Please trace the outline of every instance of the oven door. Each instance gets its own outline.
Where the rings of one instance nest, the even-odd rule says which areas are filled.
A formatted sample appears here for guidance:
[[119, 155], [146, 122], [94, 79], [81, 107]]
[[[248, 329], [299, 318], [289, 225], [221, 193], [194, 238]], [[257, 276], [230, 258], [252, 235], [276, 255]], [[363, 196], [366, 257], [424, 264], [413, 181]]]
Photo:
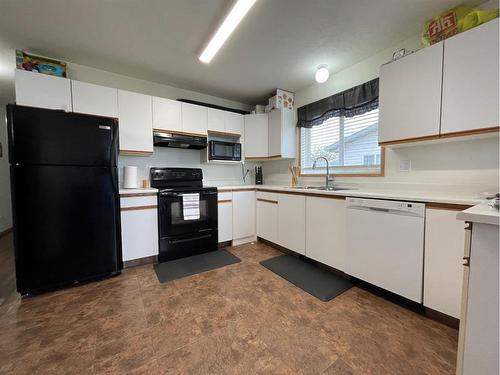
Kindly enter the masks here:
[[[200, 191], [191, 190], [183, 192], [164, 192], [160, 193], [159, 206], [159, 230], [160, 238], [178, 236], [206, 231], [210, 229], [217, 229], [218, 212], [217, 211], [217, 192], [200, 190]], [[183, 208], [183, 194], [199, 193], [199, 208], [200, 214], [198, 219], [185, 219]]]

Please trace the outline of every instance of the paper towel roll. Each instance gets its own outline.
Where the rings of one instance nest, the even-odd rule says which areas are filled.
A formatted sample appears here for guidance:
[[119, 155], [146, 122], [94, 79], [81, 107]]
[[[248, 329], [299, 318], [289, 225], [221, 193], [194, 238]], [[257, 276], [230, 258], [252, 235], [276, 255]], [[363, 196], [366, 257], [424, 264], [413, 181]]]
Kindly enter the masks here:
[[137, 188], [137, 167], [135, 166], [126, 166], [125, 165], [124, 170], [123, 188], [128, 189], [132, 189]]

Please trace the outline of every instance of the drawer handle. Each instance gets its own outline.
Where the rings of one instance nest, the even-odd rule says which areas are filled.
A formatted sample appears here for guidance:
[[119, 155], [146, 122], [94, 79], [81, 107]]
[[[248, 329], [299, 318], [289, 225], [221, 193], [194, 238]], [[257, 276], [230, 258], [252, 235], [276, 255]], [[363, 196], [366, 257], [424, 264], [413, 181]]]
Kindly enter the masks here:
[[257, 198], [257, 201], [265, 202], [274, 204], [278, 204], [278, 202], [274, 200], [265, 199], [261, 198]]
[[468, 257], [464, 256], [463, 259], [464, 263], [463, 261], [463, 266], [468, 267], [470, 267], [470, 257]]

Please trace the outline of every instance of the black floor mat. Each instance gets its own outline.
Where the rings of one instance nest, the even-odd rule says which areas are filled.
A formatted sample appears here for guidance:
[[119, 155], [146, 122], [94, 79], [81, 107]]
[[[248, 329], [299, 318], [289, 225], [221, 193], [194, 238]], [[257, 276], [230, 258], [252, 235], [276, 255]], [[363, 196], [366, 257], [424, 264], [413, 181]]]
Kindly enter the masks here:
[[160, 282], [161, 283], [204, 272], [232, 264], [242, 262], [239, 258], [225, 250], [218, 250], [216, 251], [210, 252], [166, 262], [157, 264], [154, 267], [155, 271]]
[[260, 264], [308, 293], [325, 302], [330, 300], [352, 287], [351, 282], [344, 278], [291, 255], [283, 255], [262, 261]]

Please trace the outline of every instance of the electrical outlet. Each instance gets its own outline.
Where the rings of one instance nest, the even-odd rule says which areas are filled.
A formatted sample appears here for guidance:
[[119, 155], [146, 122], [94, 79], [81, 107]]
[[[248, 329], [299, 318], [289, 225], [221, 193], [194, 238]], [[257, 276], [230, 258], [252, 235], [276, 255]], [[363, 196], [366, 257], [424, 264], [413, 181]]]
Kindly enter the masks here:
[[411, 170], [411, 160], [401, 160], [399, 166], [399, 171], [402, 172], [410, 172]]

